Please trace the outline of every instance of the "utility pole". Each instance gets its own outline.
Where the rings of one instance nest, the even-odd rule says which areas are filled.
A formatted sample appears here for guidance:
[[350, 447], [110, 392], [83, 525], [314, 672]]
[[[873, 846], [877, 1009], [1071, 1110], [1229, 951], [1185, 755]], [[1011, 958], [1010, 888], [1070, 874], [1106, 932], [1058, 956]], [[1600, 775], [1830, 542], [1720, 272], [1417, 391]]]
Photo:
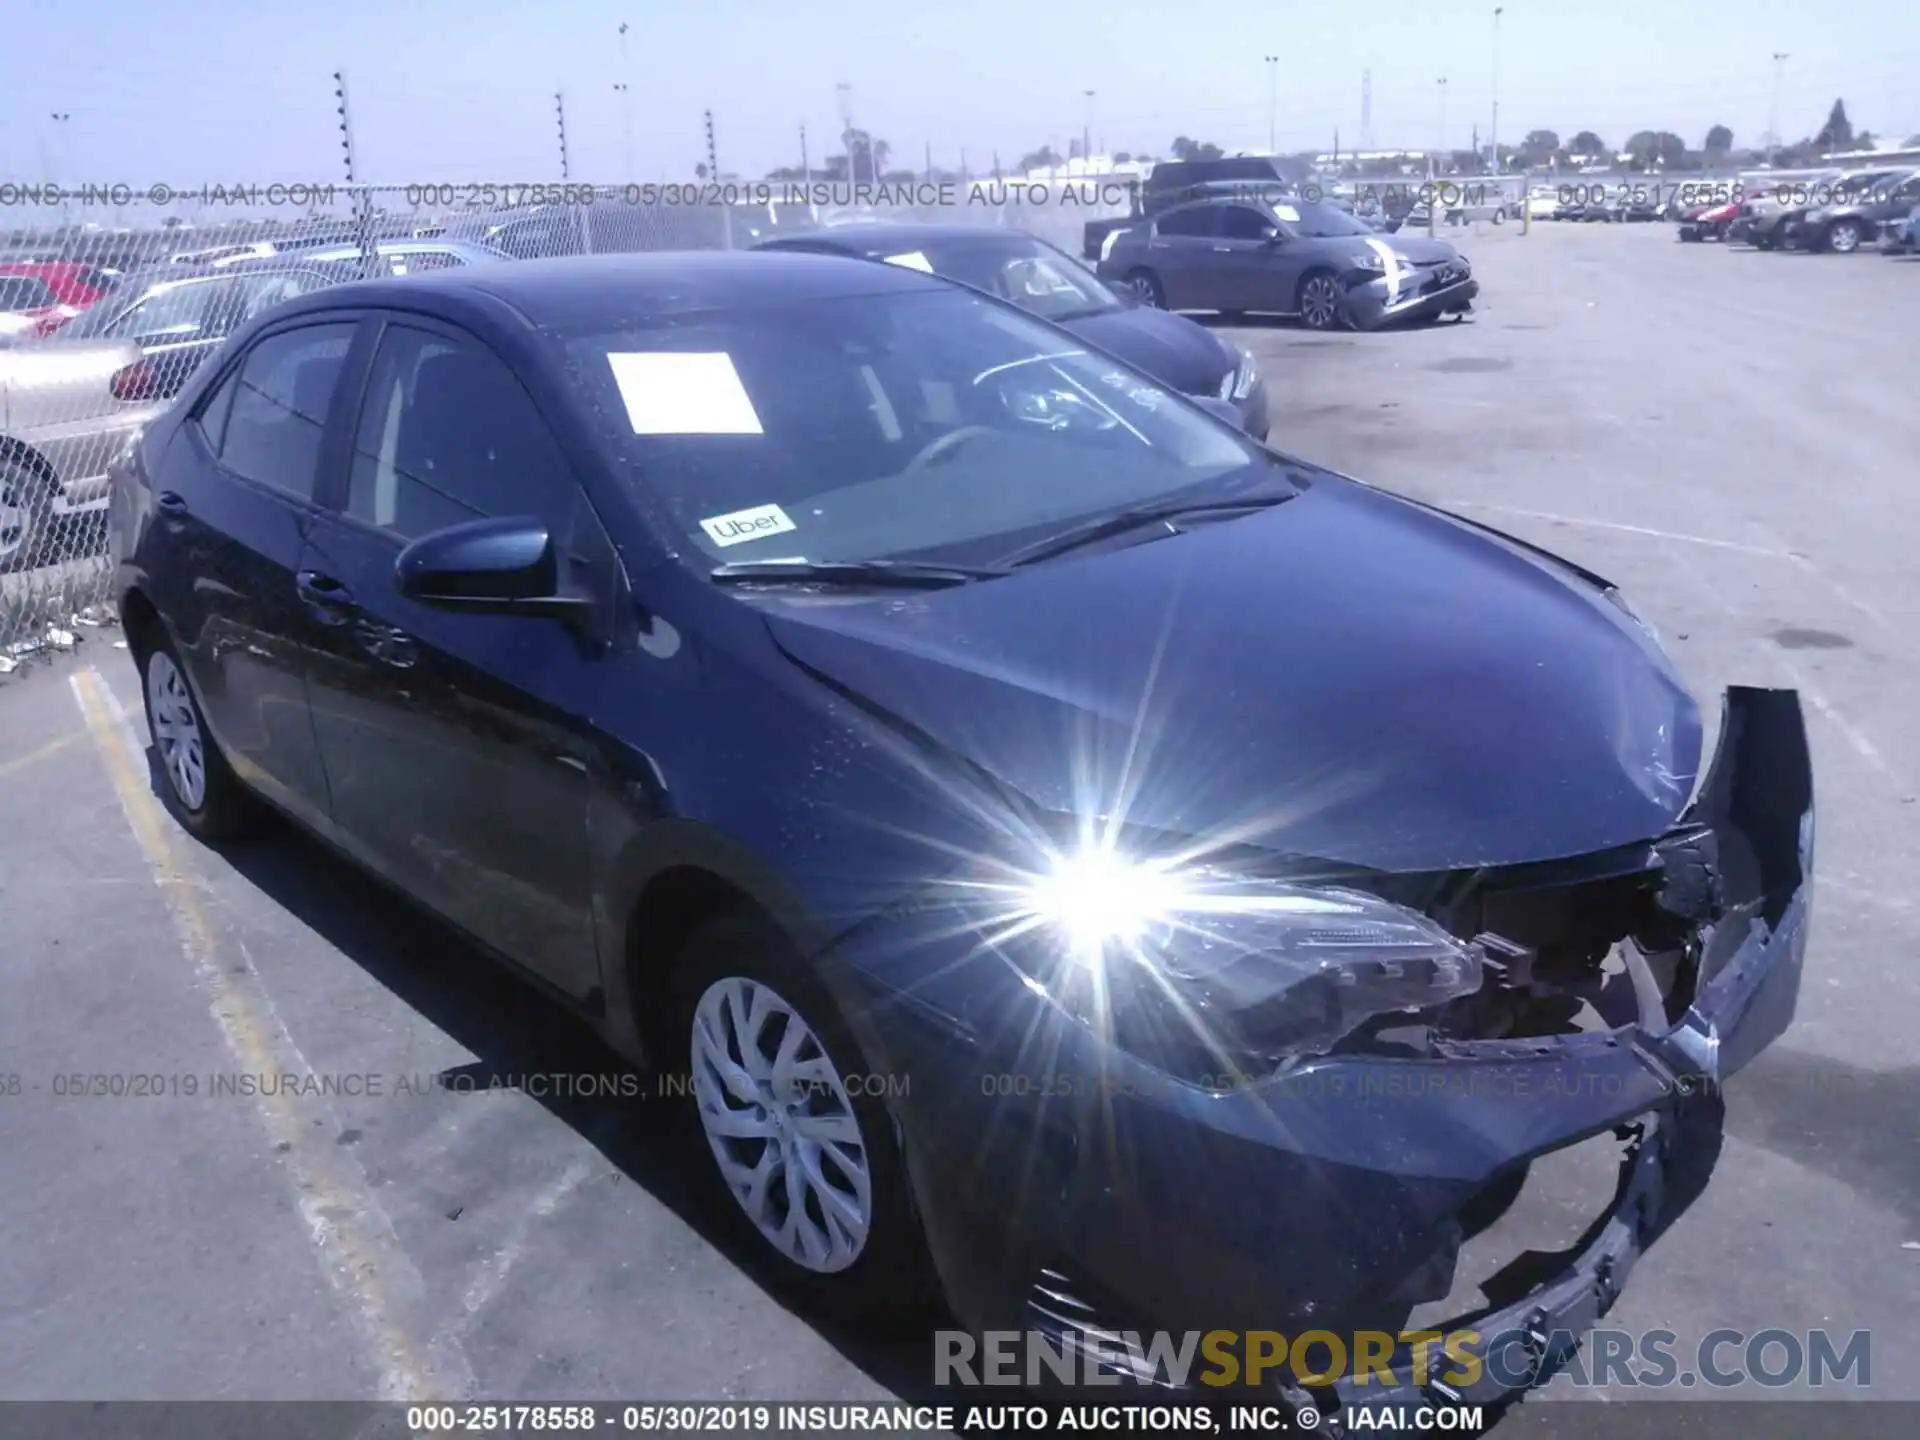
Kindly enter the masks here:
[[1443, 166], [1446, 158], [1446, 102], [1448, 79], [1444, 76], [1437, 78], [1439, 100], [1439, 154]]
[[1083, 92], [1087, 103], [1083, 129], [1081, 152], [1084, 168], [1090, 169], [1091, 147], [1091, 116], [1096, 90], [1088, 89]]
[[[851, 104], [852, 85], [843, 81], [836, 84], [836, 99], [842, 127], [842, 143], [845, 150], [847, 163], [847, 181], [850, 185], [861, 183], [858, 175], [854, 142], [854, 126]], [[869, 151], [870, 179], [874, 178], [871, 174], [871, 154]]]
[[1786, 52], [1774, 52], [1772, 58], [1774, 66], [1768, 138], [1770, 162], [1781, 148], [1778, 121], [1779, 96], [1784, 62], [1790, 57]]
[[371, 191], [360, 189], [357, 177], [356, 153], [351, 122], [347, 77], [343, 68], [334, 72], [336, 100], [346, 179], [352, 193], [358, 245], [363, 276], [373, 276], [376, 259], [373, 241], [373, 220]]
[[709, 109], [704, 112], [704, 123], [706, 143], [708, 180], [717, 184], [719, 177], [719, 169], [717, 163], [717, 152], [713, 112]]
[[811, 176], [805, 123], [803, 121], [799, 126], [799, 137], [802, 163], [803, 183], [810, 184]]
[[931, 145], [930, 140], [925, 143], [925, 161], [924, 178], [930, 185], [933, 180], [933, 165], [931, 153]]
[[1266, 55], [1264, 59], [1268, 69], [1269, 79], [1269, 154], [1277, 153], [1277, 64], [1279, 59], [1278, 55]]
[[1371, 117], [1371, 69], [1363, 69], [1361, 105], [1361, 121], [1359, 147], [1362, 152], [1370, 151], [1373, 147], [1373, 141]]
[[556, 111], [561, 177], [564, 182], [570, 178], [570, 173], [563, 91], [557, 89], [554, 95]]
[[620, 95], [623, 114], [625, 178], [628, 184], [636, 180], [635, 165], [631, 78], [627, 38], [630, 25], [623, 21], [618, 27], [622, 80], [613, 87]]
[[1498, 135], [1499, 107], [1498, 93], [1500, 74], [1500, 22], [1504, 7], [1495, 7], [1493, 11], [1492, 109], [1492, 123], [1490, 141], [1493, 158], [1493, 168], [1496, 175], [1501, 172]]

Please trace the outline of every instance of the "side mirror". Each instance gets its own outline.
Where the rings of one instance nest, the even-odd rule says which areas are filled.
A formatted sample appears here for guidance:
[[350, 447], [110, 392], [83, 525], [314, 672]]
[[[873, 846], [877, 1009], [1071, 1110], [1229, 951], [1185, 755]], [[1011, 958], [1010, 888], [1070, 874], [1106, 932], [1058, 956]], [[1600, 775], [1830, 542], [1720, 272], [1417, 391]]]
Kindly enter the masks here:
[[1265, 231], [1263, 235], [1264, 242], [1270, 247], [1277, 247], [1286, 243], [1286, 236], [1284, 231], [1274, 227]]
[[432, 532], [410, 543], [396, 559], [395, 582], [399, 593], [421, 604], [446, 611], [552, 617], [570, 620], [584, 618], [594, 602], [585, 597], [560, 594], [558, 555], [547, 525], [533, 518], [511, 517], [473, 520]]
[[1192, 402], [1217, 418], [1232, 426], [1235, 430], [1244, 432], [1244, 421], [1238, 409], [1230, 402], [1214, 396], [1191, 396]]

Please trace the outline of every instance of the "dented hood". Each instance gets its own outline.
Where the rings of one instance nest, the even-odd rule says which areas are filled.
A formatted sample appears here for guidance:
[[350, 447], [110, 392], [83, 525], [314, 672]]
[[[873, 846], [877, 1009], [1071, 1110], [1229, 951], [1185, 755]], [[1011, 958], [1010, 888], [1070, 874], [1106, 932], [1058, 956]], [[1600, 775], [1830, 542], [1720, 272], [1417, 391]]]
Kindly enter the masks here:
[[1561, 858], [1652, 838], [1678, 818], [1693, 788], [1702, 743], [1698, 710], [1654, 641], [1592, 584], [1514, 543], [1345, 480], [1326, 479], [1271, 511], [1124, 549], [1067, 556], [1004, 580], [853, 603], [782, 601], [767, 612], [774, 640], [793, 661], [1054, 812], [1119, 814], [1142, 826], [1390, 870], [1436, 870]]

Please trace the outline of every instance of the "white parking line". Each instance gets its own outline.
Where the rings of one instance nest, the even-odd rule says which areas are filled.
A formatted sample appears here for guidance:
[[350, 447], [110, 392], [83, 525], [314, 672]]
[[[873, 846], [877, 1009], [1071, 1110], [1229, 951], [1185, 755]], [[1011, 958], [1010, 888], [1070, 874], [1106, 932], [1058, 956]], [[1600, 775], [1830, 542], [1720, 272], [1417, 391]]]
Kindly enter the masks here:
[[1440, 502], [1442, 508], [1476, 510], [1536, 519], [1574, 526], [1635, 534], [1658, 539], [1723, 549], [1767, 558], [1794, 559], [1789, 551], [1756, 546], [1737, 542], [1585, 517], [1571, 516], [1495, 504], [1456, 499]]
[[255, 1106], [296, 1193], [297, 1203], [327, 1281], [363, 1327], [380, 1384], [379, 1398], [392, 1401], [458, 1400], [474, 1393], [474, 1377], [458, 1342], [434, 1333], [422, 1282], [359, 1167], [332, 1142], [340, 1127], [322, 1102], [312, 1069], [286, 1030], [250, 963], [237, 974], [220, 960], [216, 928], [203, 900], [204, 883], [176, 840], [176, 829], [150, 790], [145, 753], [110, 686], [90, 666], [69, 677], [75, 700], [173, 920], [179, 944], [210, 997], [210, 1008], [239, 1072], [254, 1076], [292, 1076], [293, 1083], [256, 1087]]

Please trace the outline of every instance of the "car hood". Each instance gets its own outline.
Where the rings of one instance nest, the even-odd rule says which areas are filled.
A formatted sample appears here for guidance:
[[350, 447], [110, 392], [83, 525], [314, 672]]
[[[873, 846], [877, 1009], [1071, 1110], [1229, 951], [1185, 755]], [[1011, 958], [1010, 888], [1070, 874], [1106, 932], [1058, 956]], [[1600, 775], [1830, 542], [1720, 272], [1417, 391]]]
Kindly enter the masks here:
[[779, 648], [816, 676], [1056, 813], [1116, 815], [1153, 829], [1393, 871], [1427, 871], [1519, 863], [1583, 854], [1651, 838], [1671, 826], [1692, 792], [1701, 752], [1700, 714], [1656, 644], [1599, 590], [1515, 543], [1344, 479], [1326, 478], [1274, 510], [1146, 544], [1061, 559], [1004, 580], [862, 603], [771, 602], [766, 621]]
[[1223, 376], [1236, 365], [1239, 358], [1205, 328], [1181, 316], [1144, 306], [1122, 308], [1063, 322], [1066, 329], [1117, 356], [1184, 394], [1217, 395]]

